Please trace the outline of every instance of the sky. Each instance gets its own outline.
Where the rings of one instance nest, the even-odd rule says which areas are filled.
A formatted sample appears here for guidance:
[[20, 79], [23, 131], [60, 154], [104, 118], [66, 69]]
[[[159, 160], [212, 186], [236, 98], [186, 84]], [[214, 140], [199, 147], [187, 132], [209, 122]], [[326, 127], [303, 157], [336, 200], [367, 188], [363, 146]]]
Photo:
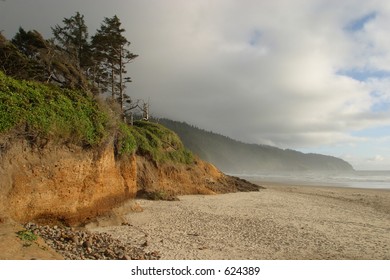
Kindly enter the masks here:
[[118, 16], [126, 30], [126, 37], [131, 42], [130, 50], [140, 56], [127, 67], [133, 81], [126, 91], [135, 99], [150, 100], [152, 115], [186, 122], [207, 130], [213, 131], [247, 143], [265, 144], [297, 150], [307, 153], [320, 153], [339, 157], [349, 162], [358, 170], [390, 169], [390, 1], [384, 0], [244, 0], [198, 0], [194, 1], [172, 0], [66, 0], [1, 0], [0, 5], [0, 29], [7, 38], [12, 38], [20, 26], [27, 30], [36, 29], [49, 39], [52, 35], [50, 27], [62, 23], [63, 18], [69, 18], [78, 11], [85, 16], [90, 35], [94, 34], [105, 17]]

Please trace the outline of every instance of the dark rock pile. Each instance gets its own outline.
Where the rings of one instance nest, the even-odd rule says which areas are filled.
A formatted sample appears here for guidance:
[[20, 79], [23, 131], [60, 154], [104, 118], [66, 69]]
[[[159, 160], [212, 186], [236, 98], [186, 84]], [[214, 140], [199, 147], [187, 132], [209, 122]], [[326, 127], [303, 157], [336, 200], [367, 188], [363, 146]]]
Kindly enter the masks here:
[[63, 256], [66, 260], [157, 260], [161, 258], [158, 252], [146, 252], [141, 248], [136, 247], [123, 244], [120, 240], [112, 238], [108, 233], [91, 233], [84, 231], [79, 231], [72, 228], [59, 226], [42, 226], [32, 223], [26, 223], [25, 228], [44, 239], [47, 244]]

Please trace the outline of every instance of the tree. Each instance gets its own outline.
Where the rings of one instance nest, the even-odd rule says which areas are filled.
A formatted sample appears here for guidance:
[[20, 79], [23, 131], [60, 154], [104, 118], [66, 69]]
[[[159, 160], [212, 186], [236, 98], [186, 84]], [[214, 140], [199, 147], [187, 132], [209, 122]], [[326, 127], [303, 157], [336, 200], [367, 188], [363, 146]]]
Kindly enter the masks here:
[[125, 94], [126, 84], [132, 81], [127, 75], [126, 65], [138, 56], [129, 51], [130, 43], [123, 34], [125, 32], [118, 17], [105, 18], [100, 28], [92, 38], [92, 42], [89, 41], [88, 30], [83, 17], [78, 11], [73, 17], [63, 19], [63, 25], [57, 25], [51, 29], [55, 38], [47, 40], [37, 30], [26, 31], [21, 27], [10, 43], [0, 32], [0, 68], [5, 72], [24, 79], [29, 79], [58, 84], [63, 87], [83, 89], [87, 91], [96, 90], [103, 92], [111, 92], [112, 101], [119, 102], [122, 116], [128, 108], [138, 107], [138, 100], [135, 104], [129, 95]]
[[51, 70], [51, 62], [54, 55], [54, 51], [53, 48], [48, 41], [46, 41], [40, 33], [35, 30], [31, 31], [25, 31], [21, 26], [18, 31], [12, 40], [13, 45], [17, 48], [19, 52], [25, 56], [28, 61], [28, 67], [24, 69], [28, 71], [28, 79], [43, 81], [47, 81], [49, 78]]
[[96, 64], [95, 71], [97, 77], [96, 81], [102, 91], [110, 91], [112, 100], [116, 100], [119, 102], [122, 114], [124, 113], [126, 100], [130, 100], [130, 97], [125, 94], [125, 84], [131, 82], [130, 77], [123, 76], [127, 73], [125, 66], [138, 56], [130, 52], [127, 48], [129, 47], [130, 43], [123, 34], [126, 30], [121, 27], [121, 23], [118, 17], [115, 16], [111, 18], [105, 18], [100, 28], [92, 38], [92, 47], [94, 55], [94, 59]]
[[6, 74], [14, 77], [20, 79], [25, 79], [29, 78], [29, 70], [30, 66], [29, 59], [19, 51], [17, 47], [9, 41], [0, 33], [0, 70]]
[[64, 26], [56, 25], [52, 30], [54, 37], [54, 43], [67, 53], [70, 57], [74, 59], [78, 68], [83, 70], [86, 72], [89, 66], [91, 66], [91, 54], [90, 45], [88, 41], [89, 34], [88, 33], [88, 28], [84, 20], [84, 16], [77, 12], [75, 15], [69, 18], [64, 18], [63, 20]]
[[12, 40], [12, 43], [24, 54], [30, 59], [37, 58], [37, 54], [39, 49], [47, 48], [46, 47], [45, 41], [43, 38], [37, 31], [26, 31], [21, 27], [19, 27], [19, 29]]
[[26, 31], [21, 27], [18, 32], [14, 37], [12, 41], [20, 53], [27, 57], [29, 64], [29, 68], [28, 79], [36, 80], [49, 83], [55, 83], [68, 88], [78, 88], [88, 90], [89, 88], [88, 82], [85, 76], [68, 54], [62, 49], [57, 47], [52, 40], [47, 40], [37, 31]]

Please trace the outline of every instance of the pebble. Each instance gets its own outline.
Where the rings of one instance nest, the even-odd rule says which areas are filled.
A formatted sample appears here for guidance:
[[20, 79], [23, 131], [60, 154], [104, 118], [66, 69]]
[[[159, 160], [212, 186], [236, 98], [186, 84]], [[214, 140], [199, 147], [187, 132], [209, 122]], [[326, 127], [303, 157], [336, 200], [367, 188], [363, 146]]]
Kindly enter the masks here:
[[123, 243], [118, 239], [113, 238], [110, 234], [104, 233], [92, 233], [85, 231], [80, 231], [73, 228], [58, 226], [51, 227], [46, 225], [42, 226], [30, 222], [24, 225], [26, 229], [34, 231], [34, 233], [38, 235], [51, 247], [63, 256], [67, 260], [152, 260], [157, 260], [161, 258], [160, 252], [147, 252], [142, 248]]

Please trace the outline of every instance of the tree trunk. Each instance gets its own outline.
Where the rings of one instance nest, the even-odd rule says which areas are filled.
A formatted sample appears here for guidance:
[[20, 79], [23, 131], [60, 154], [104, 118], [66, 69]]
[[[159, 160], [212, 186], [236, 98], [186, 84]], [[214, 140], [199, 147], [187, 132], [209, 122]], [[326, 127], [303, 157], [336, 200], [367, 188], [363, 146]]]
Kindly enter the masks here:
[[115, 100], [115, 90], [114, 75], [114, 66], [112, 62], [111, 67], [111, 82], [112, 98], [113, 103]]
[[121, 46], [120, 50], [119, 65], [120, 63], [119, 67], [120, 71], [119, 72], [119, 85], [120, 103], [121, 113], [124, 118], [124, 98], [123, 81], [123, 75], [122, 71], [123, 67], [123, 59], [122, 46]]

